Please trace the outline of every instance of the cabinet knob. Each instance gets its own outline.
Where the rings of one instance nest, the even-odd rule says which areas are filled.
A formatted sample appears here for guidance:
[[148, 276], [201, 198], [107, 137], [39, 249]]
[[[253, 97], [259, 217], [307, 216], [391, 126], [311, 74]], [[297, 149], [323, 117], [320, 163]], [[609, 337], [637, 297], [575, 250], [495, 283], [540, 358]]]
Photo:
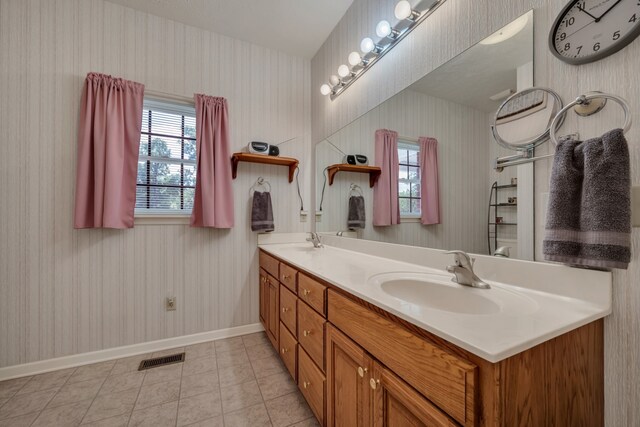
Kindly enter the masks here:
[[283, 313], [285, 313], [289, 311], [289, 308], [285, 307], [283, 307], [282, 310]]
[[358, 367], [358, 373], [361, 378], [363, 378], [365, 374], [366, 373], [368, 372], [368, 368]]
[[307, 289], [303, 289], [303, 295], [307, 296], [308, 295], [312, 292], [311, 291]]
[[304, 330], [303, 333], [304, 336], [306, 337], [311, 335], [312, 333], [312, 331], [310, 330]]
[[286, 281], [287, 280], [291, 278], [291, 276], [289, 275], [283, 274], [282, 277], [282, 279]]
[[261, 276], [261, 280], [264, 284], [265, 283], [267, 279], [265, 278], [267, 277]]
[[309, 382], [304, 381], [303, 384], [303, 388], [307, 389], [310, 385], [311, 387], [311, 383]]
[[288, 352], [288, 349], [284, 348], [282, 348], [281, 351], [282, 354], [284, 354]]
[[380, 380], [377, 380], [373, 378], [371, 378], [370, 381], [370, 385], [373, 390], [376, 390], [380, 383]]

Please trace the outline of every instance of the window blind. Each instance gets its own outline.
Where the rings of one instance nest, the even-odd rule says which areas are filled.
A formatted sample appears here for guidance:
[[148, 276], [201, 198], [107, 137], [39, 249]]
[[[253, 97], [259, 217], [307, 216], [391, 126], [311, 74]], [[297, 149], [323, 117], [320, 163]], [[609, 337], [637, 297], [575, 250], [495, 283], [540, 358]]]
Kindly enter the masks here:
[[189, 215], [192, 210], [195, 191], [196, 171], [196, 151], [195, 106], [154, 99], [144, 98], [137, 180], [136, 203], [136, 214], [180, 214]]

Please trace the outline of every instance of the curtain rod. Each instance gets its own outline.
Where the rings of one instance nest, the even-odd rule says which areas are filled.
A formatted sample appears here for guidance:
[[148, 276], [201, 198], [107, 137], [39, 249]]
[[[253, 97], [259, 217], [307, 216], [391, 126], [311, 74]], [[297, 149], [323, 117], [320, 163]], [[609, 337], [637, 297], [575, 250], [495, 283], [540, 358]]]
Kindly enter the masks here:
[[412, 137], [398, 135], [398, 140], [402, 140], [407, 141], [418, 143], [419, 142], [418, 138]]
[[145, 95], [156, 98], [167, 99], [180, 102], [190, 104], [188, 105], [193, 105], [194, 101], [193, 97], [189, 97], [170, 93], [159, 91], [147, 89], [145, 87]]

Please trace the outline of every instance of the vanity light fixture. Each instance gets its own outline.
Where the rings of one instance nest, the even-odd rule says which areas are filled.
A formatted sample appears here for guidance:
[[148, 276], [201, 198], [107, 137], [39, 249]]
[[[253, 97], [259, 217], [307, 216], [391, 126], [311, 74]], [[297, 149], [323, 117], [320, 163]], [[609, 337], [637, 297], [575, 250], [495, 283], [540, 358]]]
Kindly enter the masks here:
[[[343, 64], [338, 67], [338, 77], [334, 75], [329, 78], [329, 86], [325, 83], [321, 87], [321, 94], [329, 96], [332, 101], [352, 84], [398, 43], [423, 21], [429, 17], [445, 0], [400, 0], [396, 5], [394, 12], [395, 17], [400, 21], [396, 26], [392, 26], [388, 20], [381, 20], [375, 28], [376, 34], [380, 40], [376, 43], [371, 37], [364, 37], [359, 45], [362, 55], [355, 50], [348, 55], [348, 65]], [[417, 1], [416, 6], [411, 4]]]
[[504, 41], [518, 34], [521, 30], [525, 28], [528, 22], [528, 14], [524, 14], [519, 18], [494, 33], [478, 43], [482, 45], [491, 45], [499, 43]]

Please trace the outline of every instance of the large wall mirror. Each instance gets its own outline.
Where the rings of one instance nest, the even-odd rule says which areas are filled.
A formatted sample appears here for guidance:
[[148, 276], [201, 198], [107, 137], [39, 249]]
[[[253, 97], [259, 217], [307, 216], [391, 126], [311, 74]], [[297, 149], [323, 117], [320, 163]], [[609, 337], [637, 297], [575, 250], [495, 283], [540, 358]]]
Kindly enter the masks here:
[[[495, 158], [515, 153], [497, 144], [492, 136], [491, 127], [498, 108], [513, 93], [533, 86], [533, 11], [530, 11], [422, 78], [412, 85], [316, 145], [317, 203], [316, 230], [320, 232], [335, 232], [353, 229], [358, 238], [442, 249], [459, 249], [474, 253], [494, 255], [498, 248], [509, 248], [508, 255], [515, 258], [534, 259], [533, 168], [531, 164], [509, 167], [498, 173], [491, 165]], [[327, 180], [332, 165], [344, 163], [345, 155], [365, 155], [370, 165], [380, 164], [382, 156], [388, 175], [398, 173], [397, 179], [389, 181], [398, 188], [397, 196], [401, 223], [387, 226], [374, 226], [374, 188], [370, 187], [370, 174], [340, 170], [332, 176], [332, 184]], [[384, 129], [397, 136], [397, 153], [376, 153], [376, 138], [385, 139]], [[423, 224], [423, 211], [434, 208], [433, 191], [425, 198], [425, 192], [439, 189], [439, 217], [428, 225]], [[424, 154], [432, 148], [433, 140], [437, 141], [437, 165], [432, 154]], [[384, 214], [385, 206], [375, 208], [379, 220]], [[364, 222], [359, 221], [364, 211]]]

